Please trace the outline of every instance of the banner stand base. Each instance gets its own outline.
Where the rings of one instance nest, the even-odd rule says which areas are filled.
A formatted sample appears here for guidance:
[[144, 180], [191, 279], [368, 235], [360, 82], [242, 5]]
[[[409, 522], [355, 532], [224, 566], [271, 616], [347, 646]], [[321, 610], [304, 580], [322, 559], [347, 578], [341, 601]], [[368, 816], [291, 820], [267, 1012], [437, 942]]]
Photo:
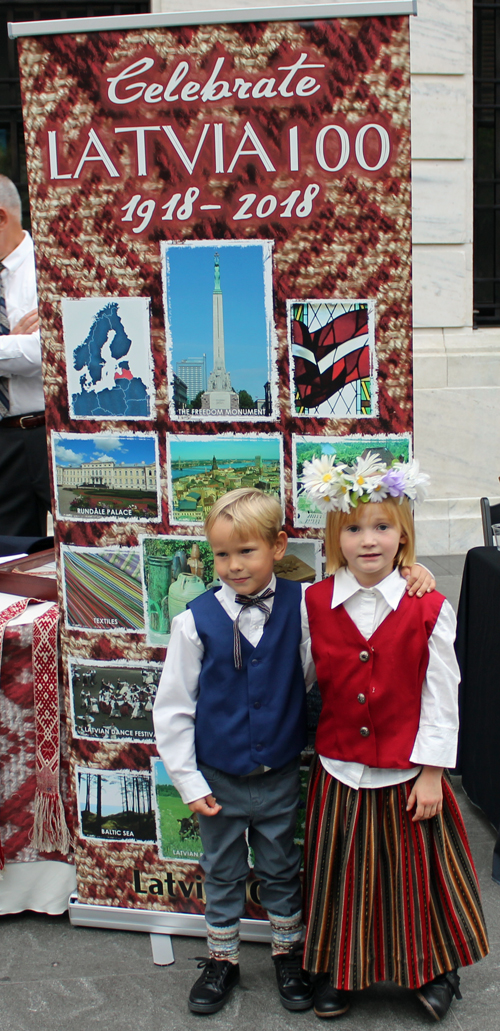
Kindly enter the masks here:
[[[72, 894], [69, 899], [68, 906], [70, 922], [73, 926], [85, 926], [111, 930], [136, 931], [150, 934], [153, 961], [155, 965], [171, 965], [175, 960], [171, 938], [172, 934], [200, 937], [206, 937], [205, 918], [198, 914], [162, 912], [155, 910], [136, 909], [107, 905], [80, 903], [76, 894]], [[268, 920], [242, 919], [240, 923], [240, 936], [242, 941], [271, 942], [271, 929]]]
[[163, 933], [151, 932], [150, 937], [151, 948], [154, 965], [164, 966], [173, 964], [175, 961], [171, 935]]

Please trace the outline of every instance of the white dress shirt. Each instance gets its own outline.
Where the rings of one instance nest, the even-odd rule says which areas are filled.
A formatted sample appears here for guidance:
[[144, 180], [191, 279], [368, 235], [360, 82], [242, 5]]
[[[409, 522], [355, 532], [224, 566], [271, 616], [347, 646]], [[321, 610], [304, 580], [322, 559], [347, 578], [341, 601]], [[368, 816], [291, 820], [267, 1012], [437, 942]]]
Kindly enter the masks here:
[[[456, 632], [456, 620], [451, 606], [445, 599], [429, 641], [429, 662], [422, 690], [419, 728], [409, 760], [416, 765], [408, 770], [389, 770], [369, 767], [353, 762], [346, 762], [319, 756], [326, 771], [346, 785], [355, 788], [375, 788], [396, 784], [414, 777], [423, 765], [450, 767], [455, 766], [458, 732], [458, 688], [460, 674], [453, 646]], [[391, 611], [396, 610], [405, 592], [406, 583], [397, 569], [373, 588], [362, 587], [348, 569], [342, 567], [335, 574], [331, 608], [342, 604], [362, 635], [368, 640]]]
[[[199, 690], [199, 679], [204, 651], [202, 643], [197, 632], [192, 612], [188, 609], [173, 618], [171, 636], [154, 706], [154, 721], [157, 747], [168, 773], [185, 803], [207, 796], [211, 789], [197, 766], [195, 747], [195, 724], [196, 706]], [[233, 621], [242, 609], [239, 625], [240, 631], [254, 647], [259, 643], [265, 627], [265, 614], [256, 606], [244, 608], [236, 602], [236, 592], [225, 583], [214, 595]], [[309, 629], [304, 596], [307, 585], [303, 585], [301, 608], [302, 634], [300, 648], [300, 655], [306, 683], [310, 688], [316, 677], [311, 655]], [[268, 586], [274, 591], [277, 579], [273, 574]], [[265, 603], [272, 610], [274, 598], [268, 598]]]
[[[0, 376], [9, 377], [10, 416], [26, 414], [44, 411], [45, 405], [42, 384], [41, 351], [39, 330], [32, 334], [10, 334], [0, 335]], [[3, 259], [4, 269], [0, 274], [3, 286], [7, 313], [12, 330], [21, 317], [37, 307], [36, 279], [33, 242], [29, 234], [25, 231], [23, 241], [7, 256]]]

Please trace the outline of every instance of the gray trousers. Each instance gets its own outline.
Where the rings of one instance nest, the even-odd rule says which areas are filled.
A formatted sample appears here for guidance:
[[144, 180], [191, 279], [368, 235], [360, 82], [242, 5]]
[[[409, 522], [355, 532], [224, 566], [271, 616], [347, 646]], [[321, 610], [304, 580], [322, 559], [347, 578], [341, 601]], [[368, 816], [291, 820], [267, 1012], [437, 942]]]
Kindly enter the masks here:
[[260, 900], [263, 908], [276, 915], [289, 917], [301, 910], [300, 851], [294, 841], [299, 795], [299, 757], [280, 768], [260, 775], [244, 777], [233, 776], [201, 763], [199, 767], [222, 809], [215, 817], [198, 816], [204, 853], [200, 861], [205, 874], [206, 906], [206, 919], [211, 926], [226, 927], [235, 924], [244, 913], [247, 877], [249, 872], [247, 844], [244, 833], [248, 829], [248, 841], [254, 852], [255, 860], [254, 872], [260, 883]]

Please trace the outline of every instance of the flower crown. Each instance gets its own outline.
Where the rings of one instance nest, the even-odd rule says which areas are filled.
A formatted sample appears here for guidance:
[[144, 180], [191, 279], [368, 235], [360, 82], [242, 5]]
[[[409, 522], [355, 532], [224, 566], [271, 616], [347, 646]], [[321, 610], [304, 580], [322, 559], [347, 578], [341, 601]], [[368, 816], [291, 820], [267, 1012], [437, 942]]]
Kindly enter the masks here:
[[414, 501], [420, 502], [426, 497], [429, 481], [428, 474], [420, 473], [417, 459], [407, 463], [396, 461], [389, 463], [384, 462], [377, 451], [368, 452], [356, 458], [353, 465], [349, 466], [341, 462], [335, 462], [334, 456], [325, 455], [304, 462], [302, 480], [302, 489], [321, 510], [326, 512], [339, 510], [347, 513], [361, 502], [382, 502], [388, 497], [399, 498], [401, 504], [405, 496]]

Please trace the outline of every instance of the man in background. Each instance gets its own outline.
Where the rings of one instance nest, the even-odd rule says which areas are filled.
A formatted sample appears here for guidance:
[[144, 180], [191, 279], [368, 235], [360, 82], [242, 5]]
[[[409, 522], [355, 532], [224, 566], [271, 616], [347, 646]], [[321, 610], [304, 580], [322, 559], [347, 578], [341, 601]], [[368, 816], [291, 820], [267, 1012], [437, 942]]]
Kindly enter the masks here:
[[6, 177], [0, 174], [0, 535], [19, 536], [45, 536], [47, 514], [51, 505], [45, 425], [45, 405], [42, 384], [41, 356], [33, 242], [29, 234], [22, 229], [21, 201], [16, 186]]

